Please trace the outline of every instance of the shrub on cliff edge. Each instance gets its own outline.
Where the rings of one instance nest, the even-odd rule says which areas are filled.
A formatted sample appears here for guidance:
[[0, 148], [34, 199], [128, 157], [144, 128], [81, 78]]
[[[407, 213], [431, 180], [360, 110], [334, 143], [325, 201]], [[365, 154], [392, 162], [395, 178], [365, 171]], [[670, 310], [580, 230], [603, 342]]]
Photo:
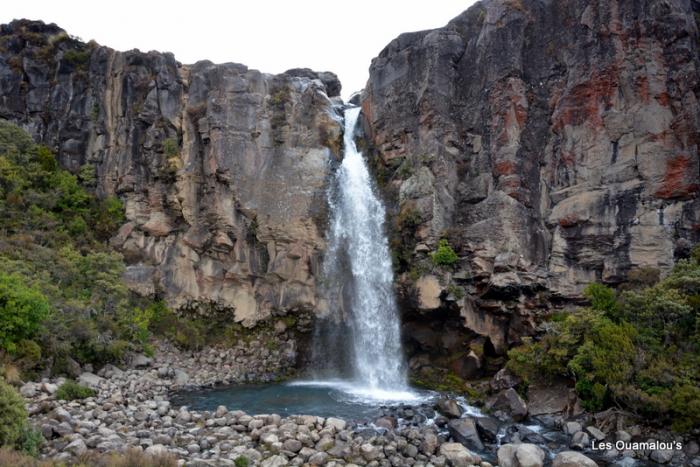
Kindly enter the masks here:
[[455, 252], [446, 239], [441, 239], [438, 244], [438, 248], [432, 255], [432, 259], [435, 265], [442, 266], [450, 266], [456, 263], [459, 259], [458, 255]]

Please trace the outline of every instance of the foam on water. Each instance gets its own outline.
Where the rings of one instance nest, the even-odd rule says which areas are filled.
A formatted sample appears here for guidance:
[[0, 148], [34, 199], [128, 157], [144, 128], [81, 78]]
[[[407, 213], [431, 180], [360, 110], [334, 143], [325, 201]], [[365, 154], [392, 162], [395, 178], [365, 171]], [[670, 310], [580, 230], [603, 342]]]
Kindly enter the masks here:
[[378, 388], [373, 386], [363, 385], [353, 381], [335, 380], [304, 380], [286, 383], [290, 386], [301, 386], [330, 388], [340, 392], [346, 396], [347, 400], [356, 403], [365, 403], [371, 405], [385, 404], [386, 405], [393, 405], [402, 403], [409, 404], [418, 404], [432, 400], [437, 394], [429, 391], [418, 392], [409, 388], [401, 389], [386, 389]]

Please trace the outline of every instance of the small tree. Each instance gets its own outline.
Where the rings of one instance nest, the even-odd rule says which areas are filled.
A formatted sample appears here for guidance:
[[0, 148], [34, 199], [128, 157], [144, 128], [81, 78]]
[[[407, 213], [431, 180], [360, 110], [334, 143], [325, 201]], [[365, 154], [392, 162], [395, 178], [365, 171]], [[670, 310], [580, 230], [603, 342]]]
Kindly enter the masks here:
[[618, 307], [614, 290], [599, 283], [591, 283], [584, 290], [584, 295], [591, 303], [591, 309], [602, 312], [611, 317], [615, 317]]
[[434, 264], [442, 266], [450, 266], [456, 263], [459, 259], [459, 258], [446, 239], [441, 239], [438, 244], [438, 248], [432, 255], [432, 259]]
[[47, 318], [50, 308], [47, 298], [39, 291], [27, 285], [19, 276], [0, 273], [0, 348], [12, 353], [16, 350], [17, 343], [25, 339], [30, 339], [35, 336], [42, 322]]

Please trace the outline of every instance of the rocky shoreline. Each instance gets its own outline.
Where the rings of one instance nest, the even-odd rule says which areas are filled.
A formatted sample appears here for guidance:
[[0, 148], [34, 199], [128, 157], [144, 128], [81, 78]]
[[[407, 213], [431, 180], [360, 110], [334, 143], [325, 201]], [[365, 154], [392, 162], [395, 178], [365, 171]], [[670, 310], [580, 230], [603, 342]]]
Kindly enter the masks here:
[[[166, 344], [159, 344], [153, 359], [137, 354], [125, 371], [109, 364], [96, 373], [84, 371], [77, 379], [80, 383], [97, 390], [95, 397], [67, 402], [56, 400], [55, 394], [63, 379], [46, 379], [38, 383], [26, 383], [20, 390], [28, 402], [30, 421], [46, 439], [40, 456], [70, 463], [90, 453], [119, 452], [134, 448], [155, 455], [167, 453], [176, 457], [181, 465], [235, 465], [236, 459], [245, 458], [252, 465], [268, 467], [289, 465], [452, 466], [523, 466], [552, 465], [556, 466], [597, 465], [588, 455], [600, 464], [626, 466], [662, 463], [672, 465], [700, 465], [697, 442], [683, 442], [684, 450], [645, 449], [618, 451], [613, 448], [591, 455], [590, 444], [596, 442], [641, 439], [642, 429], [633, 427], [629, 433], [621, 429], [615, 431], [585, 414], [573, 422], [562, 416], [539, 416], [528, 419], [528, 425], [500, 420], [509, 417], [524, 421], [528, 406], [518, 408], [519, 398], [509, 387], [490, 400], [493, 417], [467, 411], [456, 399], [442, 399], [434, 406], [392, 408], [372, 423], [358, 424], [339, 419], [304, 415], [284, 417], [274, 414], [249, 415], [241, 411], [230, 411], [222, 406], [213, 411], [197, 411], [171, 405], [170, 394], [180, 389], [231, 383], [273, 381], [283, 375], [292, 349], [267, 349], [261, 341], [230, 349], [210, 349], [197, 353], [185, 354]], [[658, 441], [684, 441], [668, 434], [657, 437]], [[584, 450], [585, 454], [568, 449]]]

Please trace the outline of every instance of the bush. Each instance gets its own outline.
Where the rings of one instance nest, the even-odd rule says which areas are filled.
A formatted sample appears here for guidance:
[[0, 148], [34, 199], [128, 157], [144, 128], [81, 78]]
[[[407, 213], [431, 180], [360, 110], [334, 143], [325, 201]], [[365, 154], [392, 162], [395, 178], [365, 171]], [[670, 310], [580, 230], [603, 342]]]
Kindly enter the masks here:
[[31, 369], [36, 367], [41, 362], [41, 348], [35, 341], [24, 339], [17, 344], [16, 347], [15, 357], [20, 366], [26, 369]]
[[599, 284], [591, 284], [584, 293], [591, 303], [591, 307], [576, 310], [549, 323], [545, 334], [509, 351], [508, 367], [528, 382], [556, 377], [573, 379], [577, 393], [587, 409], [594, 411], [613, 405], [624, 407], [666, 426], [672, 426], [675, 430], [687, 431], [700, 426], [700, 261], [692, 259], [679, 261], [667, 278], [652, 286], [636, 291], [627, 291], [616, 299], [613, 291]]
[[176, 138], [171, 137], [164, 140], [163, 143], [163, 151], [167, 158], [177, 157], [179, 153], [179, 148], [178, 143]]
[[151, 316], [149, 324], [149, 328], [154, 334], [165, 337], [182, 349], [191, 350], [199, 349], [204, 346], [207, 334], [203, 323], [197, 320], [178, 316], [162, 302], [157, 302], [149, 307]]
[[456, 263], [459, 259], [458, 255], [455, 252], [450, 245], [447, 240], [443, 239], [438, 242], [438, 248], [432, 255], [432, 259], [435, 265], [444, 266], [450, 266]]
[[25, 406], [25, 402], [18, 392], [8, 384], [0, 379], [0, 446], [14, 446], [20, 439], [27, 422], [28, 415]]
[[59, 387], [56, 393], [56, 399], [69, 401], [83, 399], [96, 396], [97, 392], [90, 388], [81, 385], [72, 380], [68, 380]]
[[48, 317], [50, 308], [47, 298], [39, 291], [29, 286], [19, 276], [0, 273], [0, 348], [14, 354], [17, 348], [17, 343], [25, 339], [30, 339], [36, 335], [42, 322]]
[[19, 438], [16, 443], [17, 449], [24, 453], [33, 457], [38, 456], [40, 449], [44, 442], [44, 438], [41, 432], [27, 425], [22, 428]]
[[63, 59], [68, 63], [81, 70], [85, 69], [90, 59], [90, 50], [78, 50], [72, 49], [66, 51], [63, 56]]
[[612, 289], [601, 284], [593, 283], [587, 286], [583, 292], [585, 297], [591, 302], [591, 309], [602, 312], [610, 316], [614, 316], [617, 310], [617, 305], [615, 293]]
[[[24, 131], [0, 119], [0, 272], [0, 282], [9, 284], [0, 291], [0, 350], [12, 350], [25, 340], [23, 349], [16, 349], [12, 355], [19, 366], [25, 368], [41, 361], [38, 356], [53, 356], [54, 370], [60, 370], [60, 363], [70, 357], [82, 364], [89, 363], [100, 365], [120, 359], [129, 346], [136, 350], [144, 346], [143, 327], [128, 321], [134, 309], [143, 309], [148, 302], [131, 294], [121, 278], [125, 267], [122, 256], [111, 249], [107, 241], [124, 221], [124, 207], [117, 197], [98, 198], [85, 187], [93, 188], [97, 180], [94, 168], [88, 164], [82, 166], [77, 176], [60, 168], [52, 152], [44, 146], [36, 145]], [[13, 313], [5, 313], [3, 295], [9, 291], [13, 297], [25, 298], [30, 310], [39, 310], [38, 314], [27, 314], [23, 308], [12, 307]], [[37, 318], [47, 303], [51, 304], [51, 319], [37, 325]], [[25, 343], [30, 341], [39, 345], [38, 353], [36, 347]]]
[[240, 456], [235, 459], [234, 463], [235, 467], [248, 467], [250, 464], [249, 459], [243, 456]]

